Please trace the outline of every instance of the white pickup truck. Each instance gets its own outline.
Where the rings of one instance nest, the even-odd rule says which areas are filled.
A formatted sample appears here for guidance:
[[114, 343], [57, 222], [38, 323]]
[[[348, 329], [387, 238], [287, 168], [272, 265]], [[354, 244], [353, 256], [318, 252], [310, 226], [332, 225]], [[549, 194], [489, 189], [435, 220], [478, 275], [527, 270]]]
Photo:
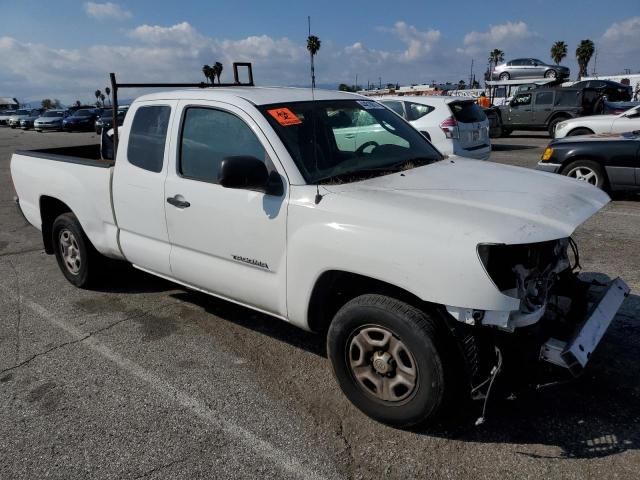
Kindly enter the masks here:
[[[335, 377], [348, 398], [367, 415], [393, 426], [410, 427], [432, 420], [452, 404], [449, 398], [486, 398], [496, 376], [523, 378], [544, 369], [580, 373], [629, 291], [623, 280], [613, 280], [592, 303], [592, 286], [579, 280], [570, 262], [577, 250], [571, 238], [574, 229], [610, 201], [605, 193], [585, 183], [552, 174], [455, 157], [444, 158], [419, 132], [383, 105], [352, 93], [315, 91], [286, 88], [214, 88], [173, 91], [142, 96], [133, 103], [121, 129], [116, 161], [101, 159], [99, 146], [15, 152], [10, 165], [19, 206], [30, 223], [42, 231], [45, 252], [55, 255], [65, 278], [79, 287], [87, 287], [101, 275], [104, 258], [124, 260], [149, 273], [268, 314], [305, 329], [325, 334]], [[367, 117], [362, 135], [352, 123]]]

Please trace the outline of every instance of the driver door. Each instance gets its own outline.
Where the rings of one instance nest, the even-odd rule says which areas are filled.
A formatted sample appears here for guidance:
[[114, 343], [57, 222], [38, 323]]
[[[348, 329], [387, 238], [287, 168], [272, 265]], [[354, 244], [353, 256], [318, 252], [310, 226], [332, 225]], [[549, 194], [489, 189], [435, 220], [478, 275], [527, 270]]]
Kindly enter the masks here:
[[511, 124], [513, 126], [522, 126], [531, 124], [533, 119], [532, 100], [532, 94], [529, 92], [525, 93], [517, 94], [513, 99], [509, 107], [509, 112]]
[[[280, 317], [286, 317], [286, 228], [288, 181], [273, 149], [264, 134], [250, 116], [242, 110], [228, 104], [209, 101], [188, 102], [181, 101], [177, 112], [181, 123], [177, 129], [177, 145], [172, 150], [172, 160], [165, 184], [165, 210], [169, 241], [171, 246], [170, 265], [173, 278], [185, 283], [230, 300], [245, 304]], [[223, 158], [237, 155], [254, 157], [264, 162], [272, 178], [281, 182], [282, 190], [278, 195], [240, 188], [226, 188], [218, 183], [218, 172]]]

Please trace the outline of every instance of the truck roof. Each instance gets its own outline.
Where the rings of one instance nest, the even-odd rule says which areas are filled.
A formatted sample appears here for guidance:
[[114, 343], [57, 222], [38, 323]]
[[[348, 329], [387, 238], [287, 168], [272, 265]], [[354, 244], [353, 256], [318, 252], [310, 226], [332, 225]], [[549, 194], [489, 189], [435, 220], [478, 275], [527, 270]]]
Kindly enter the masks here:
[[317, 100], [338, 100], [367, 98], [360, 95], [348, 92], [317, 89], [312, 93], [311, 88], [281, 87], [213, 87], [211, 88], [194, 88], [152, 93], [138, 97], [136, 101], [161, 100], [180, 100], [187, 99], [210, 100], [228, 101], [239, 98], [243, 99], [257, 105], [304, 101], [309, 101], [313, 98]]

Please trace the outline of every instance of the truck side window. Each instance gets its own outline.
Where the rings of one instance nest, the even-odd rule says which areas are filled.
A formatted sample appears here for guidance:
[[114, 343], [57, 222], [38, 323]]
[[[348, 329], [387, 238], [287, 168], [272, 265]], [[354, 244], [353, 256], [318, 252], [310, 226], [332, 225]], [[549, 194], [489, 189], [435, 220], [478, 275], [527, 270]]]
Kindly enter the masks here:
[[268, 169], [270, 164], [263, 146], [248, 125], [236, 115], [224, 111], [208, 108], [192, 107], [186, 109], [183, 121], [180, 148], [179, 173], [187, 178], [214, 183], [218, 183], [218, 172], [221, 162], [225, 157], [242, 155], [255, 157], [266, 162]]
[[134, 117], [129, 136], [127, 152], [127, 159], [131, 164], [143, 169], [157, 173], [162, 170], [163, 165], [166, 136], [170, 114], [170, 106], [144, 106], [137, 109]]
[[553, 92], [541, 92], [536, 94], [536, 96], [535, 101], [536, 105], [551, 105], [553, 102]]

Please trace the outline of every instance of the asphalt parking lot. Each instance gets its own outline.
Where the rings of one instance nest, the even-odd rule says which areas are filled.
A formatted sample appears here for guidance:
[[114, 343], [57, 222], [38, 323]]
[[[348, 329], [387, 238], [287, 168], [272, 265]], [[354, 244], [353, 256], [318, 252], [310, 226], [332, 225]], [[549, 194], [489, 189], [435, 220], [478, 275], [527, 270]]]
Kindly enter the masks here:
[[[640, 468], [640, 296], [640, 196], [619, 196], [576, 232], [584, 271], [624, 277], [633, 291], [594, 357], [588, 373], [572, 384], [553, 387], [491, 404], [488, 421], [479, 428], [467, 421], [460, 426], [408, 432], [391, 429], [371, 421], [348, 403], [332, 378], [322, 339], [250, 310], [190, 291], [139, 272], [124, 269], [97, 291], [78, 290], [65, 281], [53, 257], [43, 253], [39, 232], [24, 221], [13, 204], [9, 165], [11, 153], [16, 149], [98, 142], [98, 136], [87, 133], [48, 133], [0, 129], [0, 479], [77, 478], [488, 478], [635, 479]], [[496, 140], [491, 160], [533, 168], [549, 138], [516, 132], [511, 137]]]

